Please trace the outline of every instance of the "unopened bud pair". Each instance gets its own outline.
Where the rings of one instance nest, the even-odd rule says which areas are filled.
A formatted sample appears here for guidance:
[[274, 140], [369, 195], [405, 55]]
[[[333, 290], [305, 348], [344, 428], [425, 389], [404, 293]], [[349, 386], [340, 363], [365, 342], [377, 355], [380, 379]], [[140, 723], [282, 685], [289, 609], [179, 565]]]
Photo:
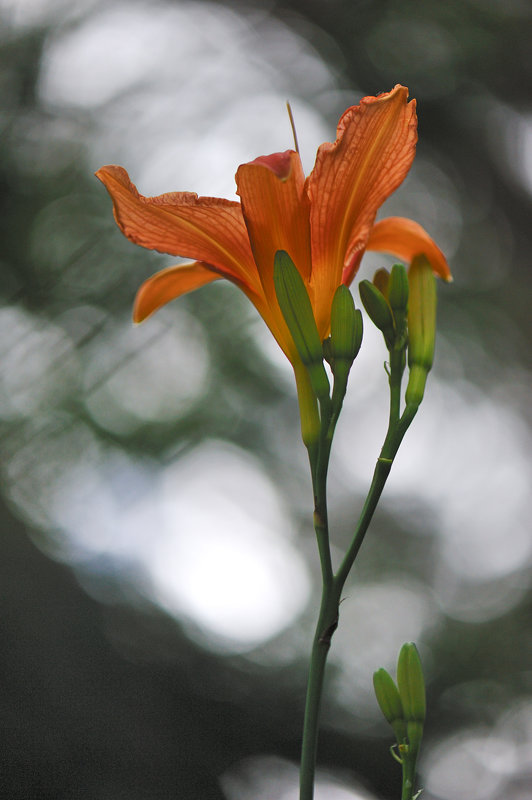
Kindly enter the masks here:
[[[406, 643], [400, 650], [397, 667], [397, 685], [386, 670], [382, 668], [376, 671], [373, 678], [375, 692], [377, 700], [382, 712], [394, 731], [401, 752], [410, 758], [416, 759], [421, 742], [426, 711], [425, 686], [421, 664], [418, 652], [414, 643]], [[408, 749], [403, 748], [406, 744]]]
[[324, 366], [324, 357], [330, 364], [335, 380], [333, 396], [333, 404], [341, 405], [347, 384], [348, 375], [354, 360], [360, 349], [363, 332], [361, 312], [355, 308], [351, 293], [347, 287], [342, 285], [337, 288], [333, 299], [331, 311], [331, 328], [330, 337], [322, 343], [320, 338], [306, 286], [297, 268], [286, 251], [277, 251], [274, 261], [274, 284], [278, 303], [300, 358], [308, 372], [313, 392], [321, 402], [329, 399], [330, 385]]
[[390, 273], [384, 269], [378, 270], [374, 277], [373, 283], [366, 280], [362, 281], [359, 288], [362, 301], [365, 308], [372, 321], [382, 332], [388, 349], [400, 348], [404, 346], [406, 330], [406, 322], [409, 294], [409, 283], [407, 274], [403, 265], [395, 264]]

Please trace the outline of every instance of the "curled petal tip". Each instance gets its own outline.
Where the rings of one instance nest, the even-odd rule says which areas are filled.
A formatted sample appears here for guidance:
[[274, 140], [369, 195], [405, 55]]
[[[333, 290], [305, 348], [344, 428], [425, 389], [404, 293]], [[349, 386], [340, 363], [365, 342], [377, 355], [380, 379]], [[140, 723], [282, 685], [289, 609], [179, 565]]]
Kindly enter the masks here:
[[[393, 90], [385, 91], [378, 94], [374, 97], [370, 96], [362, 99], [364, 101], [377, 101], [386, 100], [397, 96], [401, 96], [406, 101], [408, 101], [409, 95], [409, 88], [399, 83], [394, 86]], [[411, 100], [415, 105], [415, 99], [412, 98]]]
[[258, 157], [249, 163], [249, 165], [258, 165], [263, 166], [271, 170], [281, 180], [288, 178], [292, 169], [292, 157], [296, 152], [292, 150], [286, 150], [286, 151]]
[[135, 299], [132, 315], [132, 321], [135, 326], [139, 325], [147, 319], [157, 309], [153, 308], [147, 312], [145, 307], [144, 309], [145, 304], [142, 289], [144, 288], [144, 284], [139, 290]]
[[132, 313], [132, 321], [135, 326], [139, 325], [146, 319], [146, 315], [142, 315], [139, 311], [137, 307], [137, 306], [136, 302]]
[[184, 264], [167, 268], [153, 275], [142, 284], [137, 293], [134, 304], [133, 313], [133, 322], [137, 324], [142, 322], [167, 303], [185, 294], [222, 277], [214, 271], [210, 265], [199, 262]]
[[447, 260], [442, 252], [422, 226], [412, 220], [398, 217], [389, 217], [377, 222], [371, 230], [367, 245], [367, 250], [382, 252], [387, 252], [394, 255], [407, 262], [411, 261], [417, 255], [424, 254], [432, 266], [434, 273], [443, 280], [447, 282], [452, 279]]
[[102, 183], [106, 184], [106, 178], [113, 177], [124, 180], [128, 181], [129, 177], [127, 171], [123, 167], [116, 165], [108, 164], [110, 165], [105, 165], [99, 168], [94, 174]]

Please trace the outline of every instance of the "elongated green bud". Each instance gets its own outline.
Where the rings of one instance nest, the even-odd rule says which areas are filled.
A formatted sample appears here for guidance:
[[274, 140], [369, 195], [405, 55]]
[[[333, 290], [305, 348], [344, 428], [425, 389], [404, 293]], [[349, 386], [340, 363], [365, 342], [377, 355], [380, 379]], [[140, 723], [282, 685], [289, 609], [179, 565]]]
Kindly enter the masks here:
[[286, 251], [280, 250], [275, 253], [273, 278], [277, 299], [282, 313], [302, 362], [307, 367], [313, 389], [318, 397], [328, 396], [330, 387], [323, 363], [323, 351], [309, 296], [303, 280], [294, 263]]
[[363, 324], [361, 312], [355, 308], [354, 301], [350, 291], [345, 285], [340, 285], [337, 289], [334, 296], [331, 311], [331, 335], [323, 344], [327, 359], [331, 366], [334, 377], [334, 383], [332, 397], [333, 410], [337, 416], [340, 412], [347, 388], [349, 373], [354, 360], [360, 349], [363, 332]]
[[373, 283], [385, 298], [388, 298], [388, 288], [389, 284], [390, 274], [388, 270], [384, 268], [379, 268], [375, 273], [373, 279]]
[[348, 371], [360, 349], [362, 338], [362, 317], [360, 311], [356, 310], [351, 291], [344, 285], [340, 285], [336, 290], [333, 300], [331, 312], [331, 324], [330, 353], [334, 364], [344, 361], [348, 366]]
[[405, 720], [411, 722], [424, 723], [426, 712], [425, 686], [421, 663], [418, 651], [414, 643], [405, 643], [400, 650], [397, 667], [397, 683]]
[[380, 708], [384, 716], [393, 729], [399, 745], [405, 741], [407, 734], [406, 725], [403, 716], [403, 712], [401, 700], [397, 686], [388, 672], [383, 667], [374, 673], [373, 678], [373, 682], [376, 698]]
[[406, 725], [406, 733], [410, 750], [411, 758], [416, 759], [421, 745], [423, 734], [423, 724], [415, 721], [409, 721]]
[[317, 399], [314, 391], [310, 382], [308, 371], [303, 365], [298, 364], [295, 369], [295, 373], [297, 388], [300, 413], [301, 429], [302, 439], [309, 452], [310, 457], [317, 457], [317, 448], [321, 427]]
[[381, 668], [373, 674], [373, 682], [376, 698], [383, 715], [390, 724], [396, 720], [403, 718], [403, 712], [401, 700], [398, 689], [393, 679], [385, 668]]
[[409, 334], [408, 361], [410, 365], [416, 364], [424, 367], [428, 372], [431, 368], [433, 363], [435, 344], [437, 296], [436, 292], [436, 281], [430, 264], [424, 256], [417, 256], [412, 262], [409, 272], [410, 297], [408, 318]]
[[322, 346], [307, 290], [300, 274], [289, 255], [284, 251], [280, 250], [275, 253], [274, 268], [274, 284], [278, 302], [301, 359], [306, 366], [322, 361]]
[[392, 347], [394, 342], [395, 336], [393, 316], [390, 306], [384, 296], [374, 284], [369, 281], [365, 280], [360, 283], [359, 288], [361, 299], [365, 309], [373, 323], [382, 331], [388, 348]]
[[408, 277], [406, 269], [403, 264], [395, 264], [392, 269], [389, 282], [388, 301], [392, 310], [395, 324], [396, 338], [395, 346], [404, 349], [406, 344], [407, 324], [407, 316], [409, 293], [409, 288]]
[[390, 275], [388, 289], [388, 301], [394, 314], [401, 311], [405, 316], [408, 307], [409, 291], [409, 283], [406, 268], [401, 264], [395, 264], [392, 269]]
[[423, 398], [427, 376], [432, 366], [434, 357], [436, 326], [436, 309], [437, 305], [436, 282], [431, 266], [425, 256], [421, 255], [414, 258], [410, 267], [408, 276], [410, 289], [408, 313], [408, 361], [410, 372], [406, 395], [406, 404], [419, 405]]

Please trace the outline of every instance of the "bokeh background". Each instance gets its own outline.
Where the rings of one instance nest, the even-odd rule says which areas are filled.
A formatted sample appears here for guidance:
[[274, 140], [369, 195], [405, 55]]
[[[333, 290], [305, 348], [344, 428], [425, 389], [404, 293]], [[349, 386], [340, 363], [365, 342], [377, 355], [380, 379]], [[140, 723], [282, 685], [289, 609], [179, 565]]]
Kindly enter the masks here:
[[[269, 2], [0, 0], [0, 438], [1, 480], [0, 637], [0, 796], [14, 800], [295, 800], [307, 657], [316, 611], [319, 573], [311, 523], [311, 494], [291, 371], [254, 309], [233, 286], [219, 282], [172, 304], [139, 328], [131, 325], [131, 304], [141, 281], [173, 260], [133, 247], [114, 226], [109, 198], [92, 173], [105, 162], [125, 165], [145, 195], [178, 189], [234, 198], [234, 173], [239, 163], [292, 146], [285, 101], [292, 102], [305, 168], [310, 171], [318, 144], [334, 138], [338, 115], [361, 98], [405, 83], [418, 101], [420, 142], [411, 175], [382, 211], [413, 217], [427, 228], [448, 255], [456, 282], [440, 288], [438, 351], [425, 403], [400, 453], [384, 497], [345, 593], [341, 622], [331, 650], [319, 753], [318, 800], [398, 798], [400, 770], [387, 752], [391, 739], [371, 694], [371, 674], [380, 665], [392, 670], [399, 647], [407, 639], [418, 642], [427, 675], [429, 714], [420, 770], [426, 800], [524, 800], [532, 795], [531, 481], [532, 115], [532, 6], [528, 0], [281, 0]], [[335, 557], [343, 550], [362, 502], [385, 428], [387, 396], [383, 346], [368, 324], [335, 447], [330, 496]], [[361, 271], [366, 278], [390, 260], [368, 255]]]

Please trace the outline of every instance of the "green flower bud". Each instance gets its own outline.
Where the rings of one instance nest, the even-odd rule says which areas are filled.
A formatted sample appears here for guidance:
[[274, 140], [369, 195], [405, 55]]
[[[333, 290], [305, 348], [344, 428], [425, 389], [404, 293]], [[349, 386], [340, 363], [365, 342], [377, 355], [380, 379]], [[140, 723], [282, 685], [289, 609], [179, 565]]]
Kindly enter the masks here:
[[435, 345], [437, 296], [436, 295], [436, 281], [430, 265], [425, 256], [416, 256], [412, 262], [409, 272], [410, 293], [408, 311], [408, 362], [410, 370], [409, 380], [406, 392], [406, 403], [413, 405], [419, 405], [423, 398], [426, 380], [433, 363]]
[[406, 727], [406, 731], [409, 747], [409, 753], [415, 760], [419, 751], [421, 745], [423, 734], [423, 724], [415, 721], [408, 721]]
[[331, 311], [331, 326], [330, 349], [333, 365], [337, 366], [339, 362], [344, 362], [348, 372], [360, 349], [362, 338], [362, 317], [360, 311], [356, 311], [351, 291], [344, 285], [340, 285], [337, 289], [334, 296]]
[[338, 415], [341, 409], [346, 392], [349, 373], [354, 360], [360, 349], [363, 332], [363, 325], [361, 312], [355, 308], [353, 298], [348, 288], [341, 284], [337, 289], [334, 296], [331, 311], [331, 336], [323, 344], [327, 359], [331, 366], [334, 377], [334, 383], [332, 397], [333, 412]]
[[408, 276], [404, 265], [397, 264], [392, 267], [389, 283], [388, 300], [394, 316], [396, 335], [396, 348], [404, 349], [406, 341], [407, 329], [407, 317], [409, 290]]
[[381, 268], [375, 272], [373, 279], [373, 283], [385, 298], [388, 298], [388, 290], [390, 275], [389, 271], [384, 268]]
[[403, 718], [403, 712], [401, 700], [397, 686], [388, 672], [383, 668], [381, 668], [373, 674], [373, 682], [376, 698], [383, 715], [390, 724], [396, 720]]
[[321, 428], [317, 399], [310, 381], [308, 370], [303, 366], [298, 364], [295, 370], [300, 414], [302, 440], [309, 451], [311, 458], [317, 456], [317, 448], [319, 440]]
[[313, 389], [318, 397], [329, 396], [330, 385], [323, 364], [323, 351], [309, 296], [303, 280], [300, 274], [289, 255], [284, 250], [280, 250], [275, 253], [273, 278], [277, 299], [284, 318], [302, 362], [307, 367]]
[[383, 667], [374, 673], [373, 678], [373, 682], [376, 698], [382, 713], [393, 729], [399, 745], [405, 741], [407, 734], [406, 726], [404, 721], [402, 704], [398, 689], [390, 674]]
[[412, 722], [423, 724], [425, 719], [426, 709], [425, 686], [421, 663], [415, 643], [405, 643], [400, 650], [397, 667], [397, 683], [405, 719], [407, 723]]
[[363, 279], [359, 286], [360, 296], [365, 309], [373, 323], [382, 331], [388, 348], [392, 348], [395, 339], [394, 322], [392, 312], [387, 300], [375, 285], [369, 281]]
[[403, 264], [395, 264], [392, 269], [389, 280], [388, 291], [388, 301], [394, 314], [401, 311], [405, 316], [408, 307], [409, 289], [408, 274]]

